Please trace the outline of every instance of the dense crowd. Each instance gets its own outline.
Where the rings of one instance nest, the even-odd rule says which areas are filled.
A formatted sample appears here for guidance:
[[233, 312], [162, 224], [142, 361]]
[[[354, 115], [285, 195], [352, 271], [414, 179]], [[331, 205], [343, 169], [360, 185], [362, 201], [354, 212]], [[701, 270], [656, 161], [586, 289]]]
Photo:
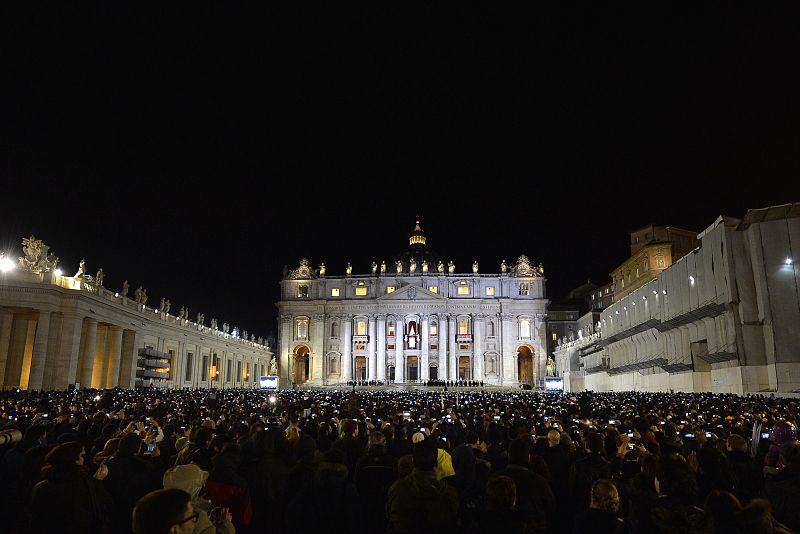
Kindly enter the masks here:
[[791, 399], [762, 396], [638, 392], [565, 394], [519, 391], [352, 390], [80, 390], [64, 392], [8, 391], [0, 392], [0, 501], [4, 532], [223, 533], [302, 532], [405, 533], [505, 532], [568, 533], [648, 533], [655, 532], [720, 533], [800, 532], [800, 447], [796, 428], [797, 405]]

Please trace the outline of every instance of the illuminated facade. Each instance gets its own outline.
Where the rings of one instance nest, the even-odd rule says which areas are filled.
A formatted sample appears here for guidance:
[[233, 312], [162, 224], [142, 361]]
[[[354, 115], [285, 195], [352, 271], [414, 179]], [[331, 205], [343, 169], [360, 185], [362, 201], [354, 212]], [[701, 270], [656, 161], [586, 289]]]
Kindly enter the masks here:
[[329, 275], [324, 263], [315, 268], [304, 258], [297, 268], [286, 272], [281, 282], [281, 299], [279, 303], [278, 366], [281, 383], [344, 384], [354, 380], [388, 383], [417, 383], [432, 380], [475, 380], [494, 385], [542, 384], [546, 362], [545, 315], [547, 305], [543, 267], [533, 267], [526, 256], [520, 256], [513, 266], [502, 262], [498, 273], [481, 274], [476, 261], [467, 273], [457, 273], [452, 261], [447, 263], [428, 247], [426, 238], [418, 219], [407, 248], [390, 262], [373, 262], [367, 274], [353, 274], [353, 267], [348, 262], [344, 275]]
[[138, 288], [133, 299], [127, 296], [127, 285], [118, 293], [103, 287], [102, 268], [94, 277], [85, 273], [83, 261], [75, 276], [62, 275], [57, 268], [58, 260], [41, 241], [32, 236], [23, 240], [23, 256], [14, 262], [7, 251], [0, 252], [0, 384], [3, 388], [44, 389], [66, 389], [71, 386], [100, 388], [123, 387], [256, 387], [259, 375], [267, 375], [272, 354], [262, 340], [228, 331], [227, 325], [219, 331], [214, 320], [207, 326], [201, 313], [194, 322], [183, 308], [178, 315], [170, 314], [169, 302], [162, 299], [159, 308], [147, 307], [146, 291]]
[[721, 216], [699, 236], [699, 246], [658, 273], [653, 280], [615, 299], [614, 303], [604, 309], [593, 333], [580, 339], [563, 340], [554, 351], [557, 373], [562, 376], [566, 390], [623, 391], [708, 391], [722, 393], [800, 392], [800, 336], [796, 333], [800, 319], [800, 270], [797, 266], [800, 237], [800, 203], [748, 210], [743, 219]]

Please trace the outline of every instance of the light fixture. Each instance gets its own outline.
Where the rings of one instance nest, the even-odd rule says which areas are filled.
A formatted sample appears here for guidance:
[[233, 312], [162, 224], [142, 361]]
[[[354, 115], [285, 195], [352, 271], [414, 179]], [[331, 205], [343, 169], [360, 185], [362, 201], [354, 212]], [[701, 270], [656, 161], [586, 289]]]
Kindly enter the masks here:
[[667, 290], [665, 289], [661, 291], [663, 292], [662, 293], [665, 295], [667, 294]]
[[694, 285], [695, 279], [694, 277], [690, 275], [689, 278], [690, 283]]
[[792, 258], [788, 257], [785, 260], [785, 264], [787, 265], [791, 265], [793, 262]]
[[642, 300], [647, 300], [647, 298], [644, 294], [642, 297]]
[[617, 311], [614, 313], [619, 314], [619, 310], [615, 310]]
[[61, 269], [56, 269], [54, 272], [55, 275], [60, 277], [61, 275], [62, 277], [63, 273]]
[[0, 255], [0, 272], [7, 272], [13, 269], [14, 265], [13, 261], [9, 258], [5, 257], [4, 253]]
[[653, 290], [653, 294], [656, 295], [657, 295], [658, 291], [657, 293], [657, 290]]
[[627, 306], [624, 306], [623, 308], [626, 312], [628, 310]]
[[277, 399], [276, 398], [274, 395], [272, 395], [269, 397], [269, 401], [271, 404], [275, 404]]
[[634, 307], [636, 304], [636, 303], [637, 302], [633, 301], [631, 302]]

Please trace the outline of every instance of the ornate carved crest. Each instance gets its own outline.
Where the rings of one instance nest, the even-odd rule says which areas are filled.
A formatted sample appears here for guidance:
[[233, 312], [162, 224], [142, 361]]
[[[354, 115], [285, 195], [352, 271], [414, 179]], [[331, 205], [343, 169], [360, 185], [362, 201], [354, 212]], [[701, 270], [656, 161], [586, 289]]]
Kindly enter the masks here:
[[417, 291], [415, 287], [414, 288], [413, 286], [408, 289], [407, 294], [410, 300], [411, 299], [415, 299], [417, 295]]
[[517, 259], [513, 274], [519, 277], [526, 277], [541, 276], [541, 274], [531, 265], [530, 261], [526, 255], [521, 255]]
[[287, 276], [287, 279], [310, 279], [315, 278], [314, 271], [311, 266], [310, 262], [306, 258], [302, 258], [299, 263], [299, 267], [293, 270], [291, 270]]
[[56, 268], [59, 258], [53, 255], [48, 253], [50, 247], [44, 244], [41, 240], [37, 240], [32, 234], [29, 238], [23, 238], [22, 243], [25, 256], [19, 258], [19, 264], [22, 269], [36, 274], [40, 274], [44, 272], [48, 272]]

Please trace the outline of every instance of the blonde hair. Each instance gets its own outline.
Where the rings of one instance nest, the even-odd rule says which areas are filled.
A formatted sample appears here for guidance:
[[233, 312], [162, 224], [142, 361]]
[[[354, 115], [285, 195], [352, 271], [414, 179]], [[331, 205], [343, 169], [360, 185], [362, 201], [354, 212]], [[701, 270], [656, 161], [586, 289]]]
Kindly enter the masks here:
[[591, 490], [591, 502], [590, 507], [607, 511], [618, 512], [620, 509], [620, 499], [618, 491], [616, 487], [611, 481], [604, 479], [600, 479], [593, 483]]
[[300, 439], [299, 428], [292, 426], [290, 426], [285, 430], [287, 442], [292, 443], [296, 442]]

